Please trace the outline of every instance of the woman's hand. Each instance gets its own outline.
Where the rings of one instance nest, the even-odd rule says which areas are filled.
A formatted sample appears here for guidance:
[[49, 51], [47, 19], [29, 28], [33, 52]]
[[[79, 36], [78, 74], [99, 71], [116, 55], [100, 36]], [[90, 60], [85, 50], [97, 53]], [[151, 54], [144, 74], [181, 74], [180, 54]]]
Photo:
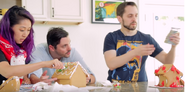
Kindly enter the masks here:
[[46, 63], [46, 67], [49, 68], [62, 69], [64, 68], [64, 66], [62, 62], [57, 59], [52, 59], [54, 60], [48, 61]]

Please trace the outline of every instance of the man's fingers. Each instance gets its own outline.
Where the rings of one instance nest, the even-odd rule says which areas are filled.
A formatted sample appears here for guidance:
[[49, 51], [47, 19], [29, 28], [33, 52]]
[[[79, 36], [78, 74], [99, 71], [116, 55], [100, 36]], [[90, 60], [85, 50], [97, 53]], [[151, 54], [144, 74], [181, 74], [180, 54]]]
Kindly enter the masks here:
[[90, 80], [90, 77], [86, 77], [86, 80]]
[[46, 79], [42, 81], [49, 84], [51, 84], [51, 82], [57, 80], [57, 78], [53, 78], [51, 79]]
[[47, 70], [45, 70], [43, 74], [42, 75], [42, 76], [46, 76], [47, 72]]
[[156, 49], [154, 48], [148, 48], [147, 51], [154, 51]]
[[41, 78], [42, 80], [47, 79], [50, 77], [48, 76], [41, 76]]
[[57, 80], [57, 78], [51, 78], [53, 79], [48, 79], [49, 83], [50, 82]]

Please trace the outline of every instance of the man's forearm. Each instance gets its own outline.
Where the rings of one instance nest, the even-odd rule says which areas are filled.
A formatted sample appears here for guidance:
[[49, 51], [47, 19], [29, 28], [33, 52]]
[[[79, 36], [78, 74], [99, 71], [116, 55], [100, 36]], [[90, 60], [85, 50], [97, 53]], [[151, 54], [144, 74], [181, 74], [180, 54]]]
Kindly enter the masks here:
[[112, 70], [113, 70], [117, 68], [122, 66], [131, 60], [132, 58], [136, 56], [134, 51], [132, 51], [134, 50], [130, 51], [120, 56], [117, 56], [108, 60], [106, 60], [107, 65], [111, 71]]
[[30, 79], [32, 84], [34, 84], [38, 82], [40, 82], [40, 78], [38, 78], [35, 74], [31, 74]]
[[169, 64], [173, 64], [174, 63], [175, 55], [175, 47], [172, 46], [171, 50], [169, 51], [165, 59], [166, 62], [164, 63]]

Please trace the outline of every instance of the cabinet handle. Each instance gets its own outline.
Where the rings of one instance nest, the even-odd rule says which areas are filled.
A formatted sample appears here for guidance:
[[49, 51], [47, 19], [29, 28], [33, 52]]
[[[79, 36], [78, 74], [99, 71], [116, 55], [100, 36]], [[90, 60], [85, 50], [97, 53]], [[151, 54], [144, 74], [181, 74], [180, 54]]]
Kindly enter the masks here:
[[52, 8], [53, 12], [52, 17], [54, 17], [54, 8]]

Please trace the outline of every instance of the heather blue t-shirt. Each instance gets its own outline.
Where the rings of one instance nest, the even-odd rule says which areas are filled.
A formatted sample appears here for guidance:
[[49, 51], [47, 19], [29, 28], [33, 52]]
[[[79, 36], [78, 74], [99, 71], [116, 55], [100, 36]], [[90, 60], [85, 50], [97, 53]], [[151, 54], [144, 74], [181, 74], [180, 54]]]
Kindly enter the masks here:
[[[116, 30], [118, 31], [110, 32], [110, 33], [106, 35], [104, 42], [104, 47], [103, 52], [105, 52], [109, 50], [116, 50], [116, 55], [119, 56], [124, 54], [136, 48], [142, 44], [143, 45], [149, 44], [153, 44], [155, 48], [155, 50], [150, 56], [154, 57], [160, 53], [163, 50], [159, 45], [149, 34], [145, 34], [139, 31], [133, 36], [125, 36], [120, 30]], [[109, 70], [108, 73], [108, 81], [109, 79], [112, 83], [112, 80], [121, 80], [127, 82], [131, 81], [135, 70], [138, 68], [140, 68], [139, 76], [138, 77], [138, 82], [148, 81], [148, 80], [145, 69], [145, 62], [148, 56], [136, 56], [129, 61], [129, 62], [118, 68], [113, 70], [114, 71]]]

